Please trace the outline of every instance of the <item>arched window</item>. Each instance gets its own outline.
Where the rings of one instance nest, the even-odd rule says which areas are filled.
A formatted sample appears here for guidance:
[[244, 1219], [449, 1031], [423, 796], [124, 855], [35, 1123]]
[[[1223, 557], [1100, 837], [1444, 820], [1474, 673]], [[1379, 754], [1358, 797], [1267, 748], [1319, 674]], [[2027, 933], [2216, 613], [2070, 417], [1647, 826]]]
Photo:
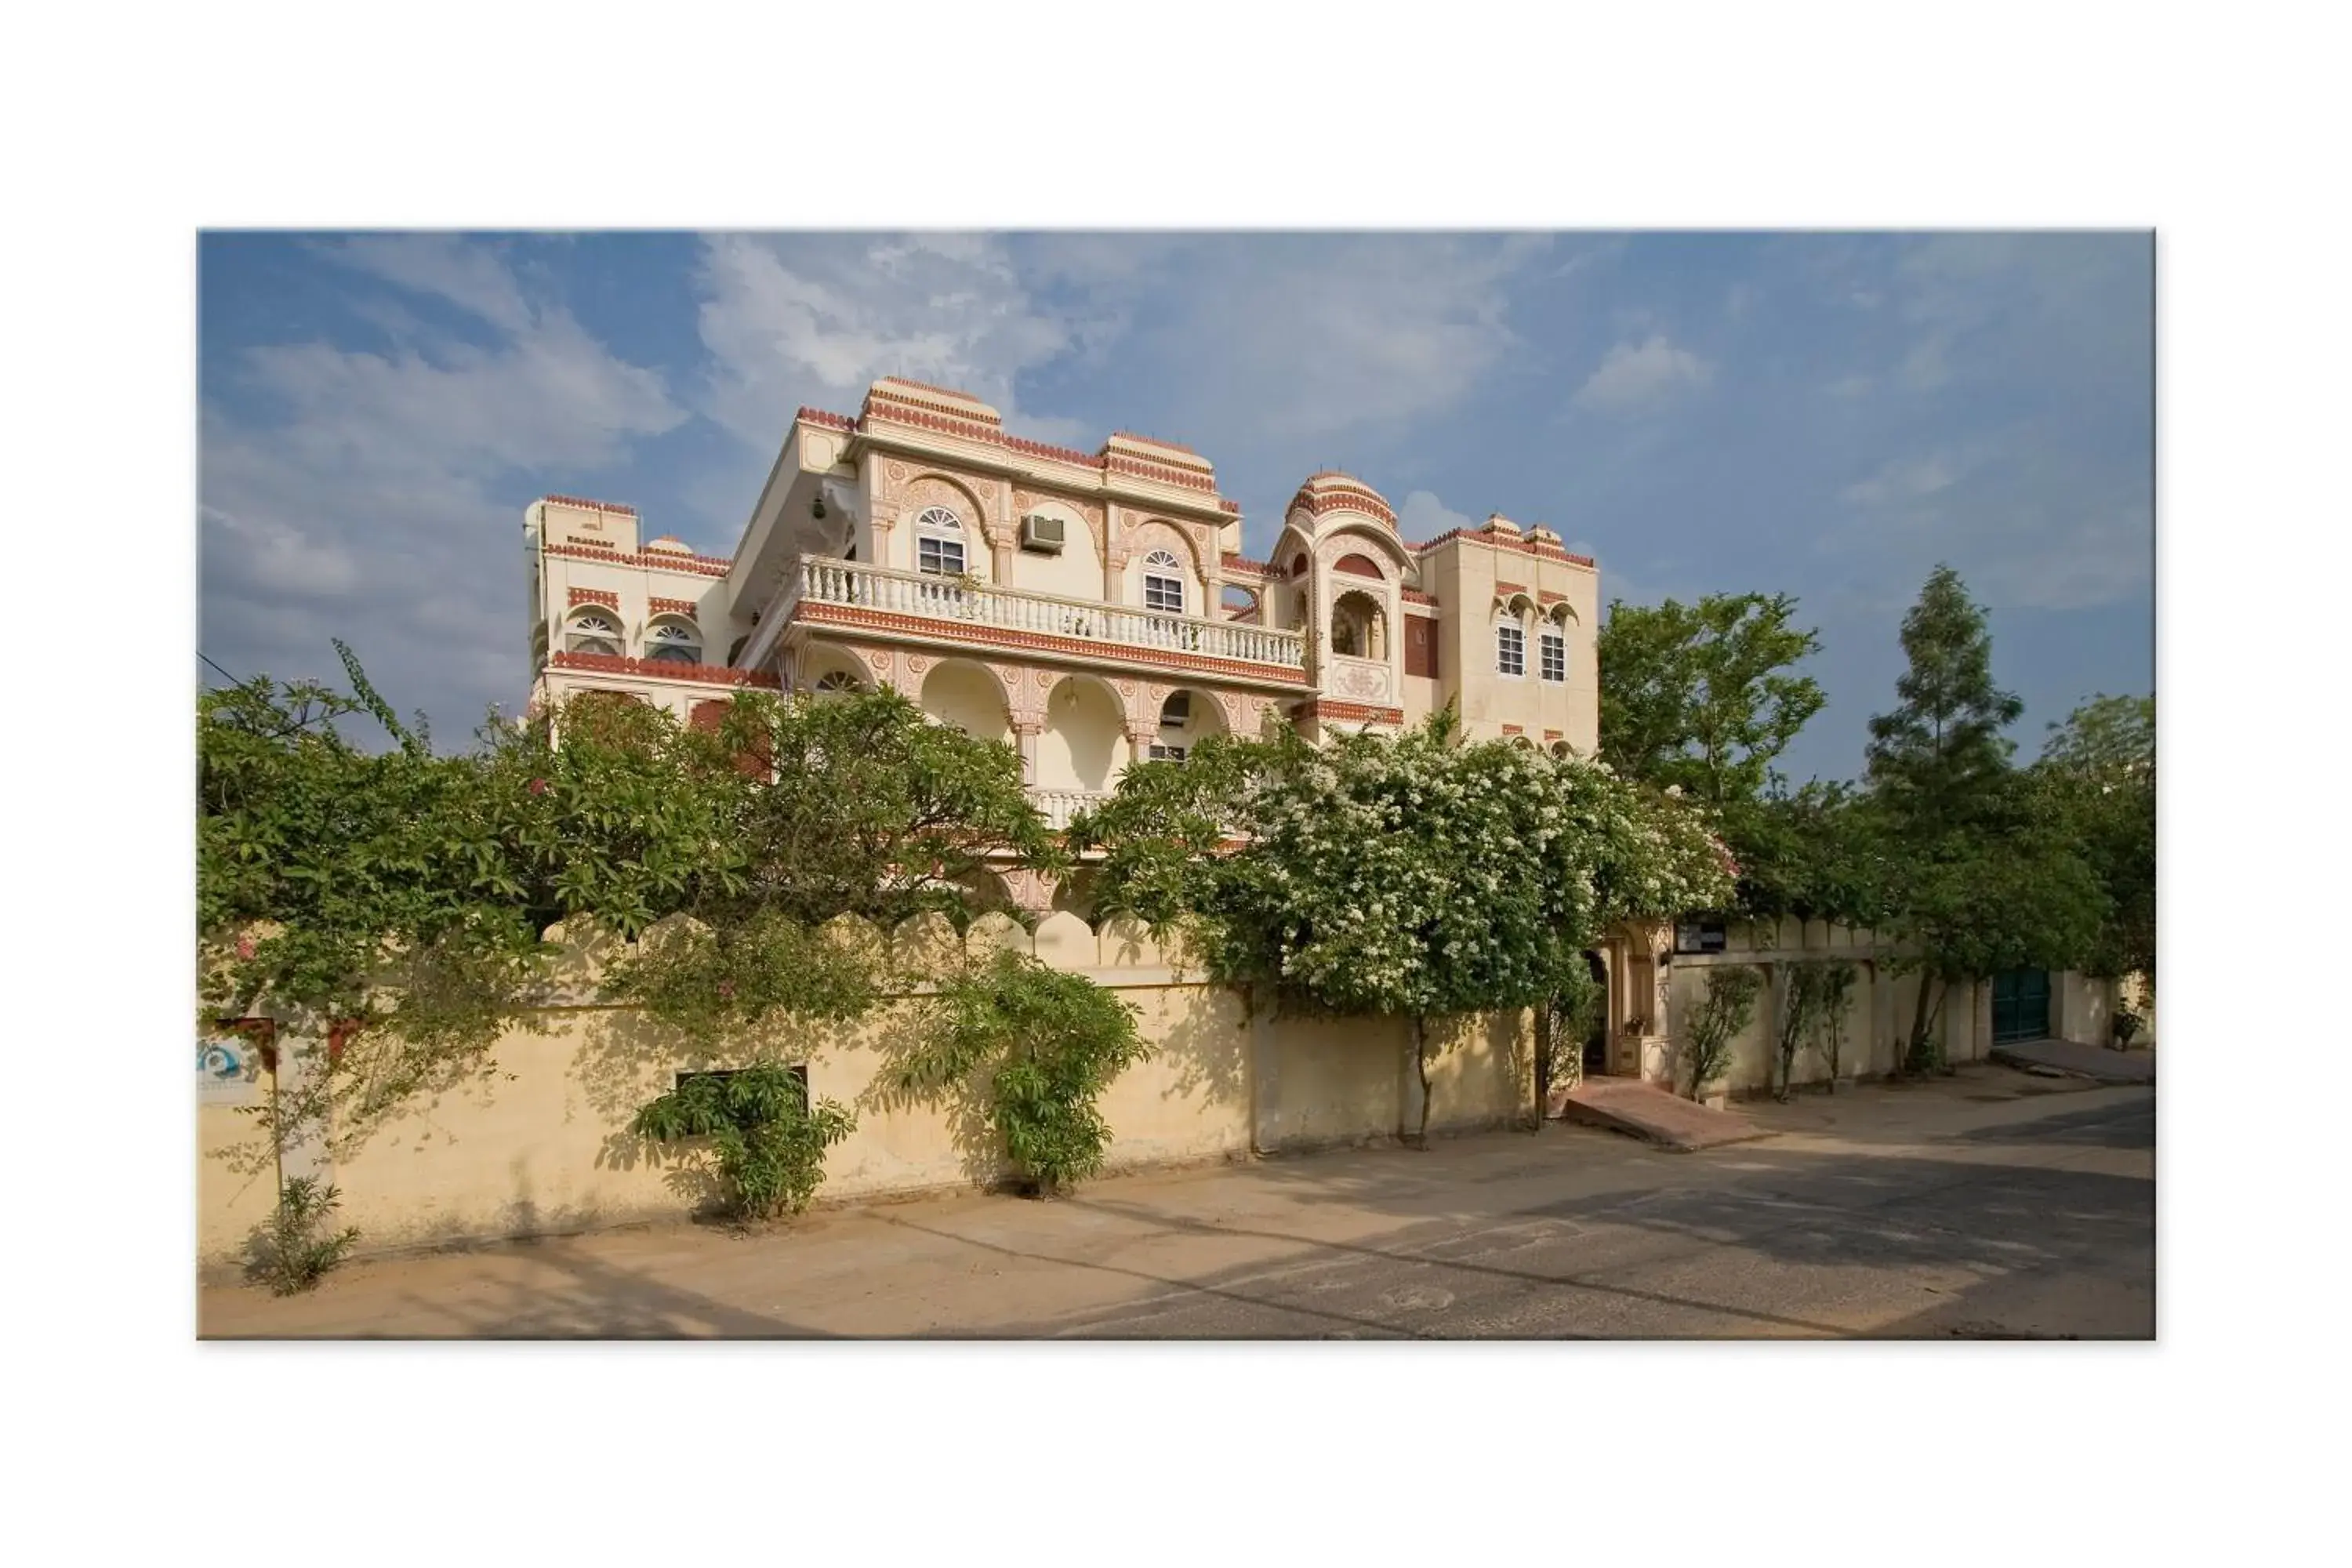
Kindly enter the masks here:
[[691, 628], [673, 622], [656, 624], [647, 637], [647, 658], [653, 661], [696, 665], [701, 663], [701, 649], [698, 637]]
[[961, 577], [966, 573], [966, 559], [962, 523], [953, 512], [943, 507], [928, 507], [918, 516], [915, 524], [919, 571], [928, 574]]
[[1386, 659], [1385, 616], [1378, 601], [1369, 595], [1353, 591], [1340, 595], [1334, 604], [1331, 617], [1331, 644], [1334, 654], [1373, 659]]
[[857, 679], [845, 670], [833, 669], [819, 677], [815, 682], [814, 689], [820, 694], [833, 694], [857, 691], [860, 688]]
[[608, 615], [593, 611], [576, 617], [570, 623], [566, 642], [568, 652], [619, 657], [623, 653], [622, 632], [617, 621]]
[[1177, 614], [1184, 613], [1184, 583], [1181, 565], [1171, 552], [1161, 550], [1150, 552], [1144, 563], [1143, 595], [1144, 606], [1149, 610]]

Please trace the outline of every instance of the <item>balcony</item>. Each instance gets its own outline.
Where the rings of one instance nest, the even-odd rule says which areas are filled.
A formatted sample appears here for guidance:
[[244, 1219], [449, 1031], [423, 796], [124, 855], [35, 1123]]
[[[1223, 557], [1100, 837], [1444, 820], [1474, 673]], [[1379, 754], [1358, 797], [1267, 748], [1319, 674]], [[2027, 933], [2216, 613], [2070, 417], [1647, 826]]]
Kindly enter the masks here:
[[[1166, 614], [803, 554], [768, 624], [780, 631], [790, 624], [825, 625], [929, 640], [1092, 658], [1139, 666], [1207, 672], [1232, 679], [1303, 689], [1307, 685], [1304, 636], [1300, 632]], [[764, 649], [755, 647], [753, 663]]]
[[1082, 811], [1094, 808], [1111, 797], [1111, 792], [1031, 787], [1026, 794], [1045, 818], [1048, 826], [1057, 831], [1066, 829], [1073, 818]]

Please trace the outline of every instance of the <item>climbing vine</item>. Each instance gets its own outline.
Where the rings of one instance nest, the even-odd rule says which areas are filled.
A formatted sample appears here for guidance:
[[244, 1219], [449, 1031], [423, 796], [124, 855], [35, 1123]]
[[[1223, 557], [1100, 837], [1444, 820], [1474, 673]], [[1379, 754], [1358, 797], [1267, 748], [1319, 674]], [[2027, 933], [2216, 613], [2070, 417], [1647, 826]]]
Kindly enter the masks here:
[[1037, 1194], [1055, 1194], [1101, 1170], [1111, 1131], [1097, 1105], [1100, 1095], [1120, 1073], [1150, 1053], [1136, 1030], [1134, 1007], [1082, 975], [1056, 970], [1025, 954], [1001, 950], [942, 978], [923, 1007], [909, 1047], [891, 1068], [889, 1079], [902, 1093], [970, 1098], [1017, 1181]]

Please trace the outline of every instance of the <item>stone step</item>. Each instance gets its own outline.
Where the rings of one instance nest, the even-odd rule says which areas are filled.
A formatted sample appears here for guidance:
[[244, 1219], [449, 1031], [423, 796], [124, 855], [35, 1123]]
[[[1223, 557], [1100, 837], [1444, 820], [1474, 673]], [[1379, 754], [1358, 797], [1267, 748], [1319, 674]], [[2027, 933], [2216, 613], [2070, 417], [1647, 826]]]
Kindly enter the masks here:
[[1714, 1110], [1633, 1079], [1593, 1079], [1565, 1093], [1564, 1111], [1569, 1119], [1636, 1135], [1672, 1150], [1694, 1151], [1769, 1136], [1769, 1132], [1734, 1112]]

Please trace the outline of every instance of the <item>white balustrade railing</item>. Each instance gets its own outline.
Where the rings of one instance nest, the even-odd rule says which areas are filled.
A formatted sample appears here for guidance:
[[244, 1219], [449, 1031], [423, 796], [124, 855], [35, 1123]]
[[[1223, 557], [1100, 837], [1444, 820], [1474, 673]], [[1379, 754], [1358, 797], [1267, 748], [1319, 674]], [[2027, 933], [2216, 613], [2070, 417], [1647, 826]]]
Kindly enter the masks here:
[[1304, 675], [1305, 642], [1301, 632], [1160, 613], [804, 554], [779, 609], [779, 620], [789, 620], [804, 602], [842, 605], [950, 623], [965, 623], [1149, 650], [1177, 652], [1276, 667]]
[[1073, 817], [1082, 811], [1091, 808], [1110, 798], [1109, 792], [1033, 787], [1026, 793], [1052, 829], [1066, 829]]

